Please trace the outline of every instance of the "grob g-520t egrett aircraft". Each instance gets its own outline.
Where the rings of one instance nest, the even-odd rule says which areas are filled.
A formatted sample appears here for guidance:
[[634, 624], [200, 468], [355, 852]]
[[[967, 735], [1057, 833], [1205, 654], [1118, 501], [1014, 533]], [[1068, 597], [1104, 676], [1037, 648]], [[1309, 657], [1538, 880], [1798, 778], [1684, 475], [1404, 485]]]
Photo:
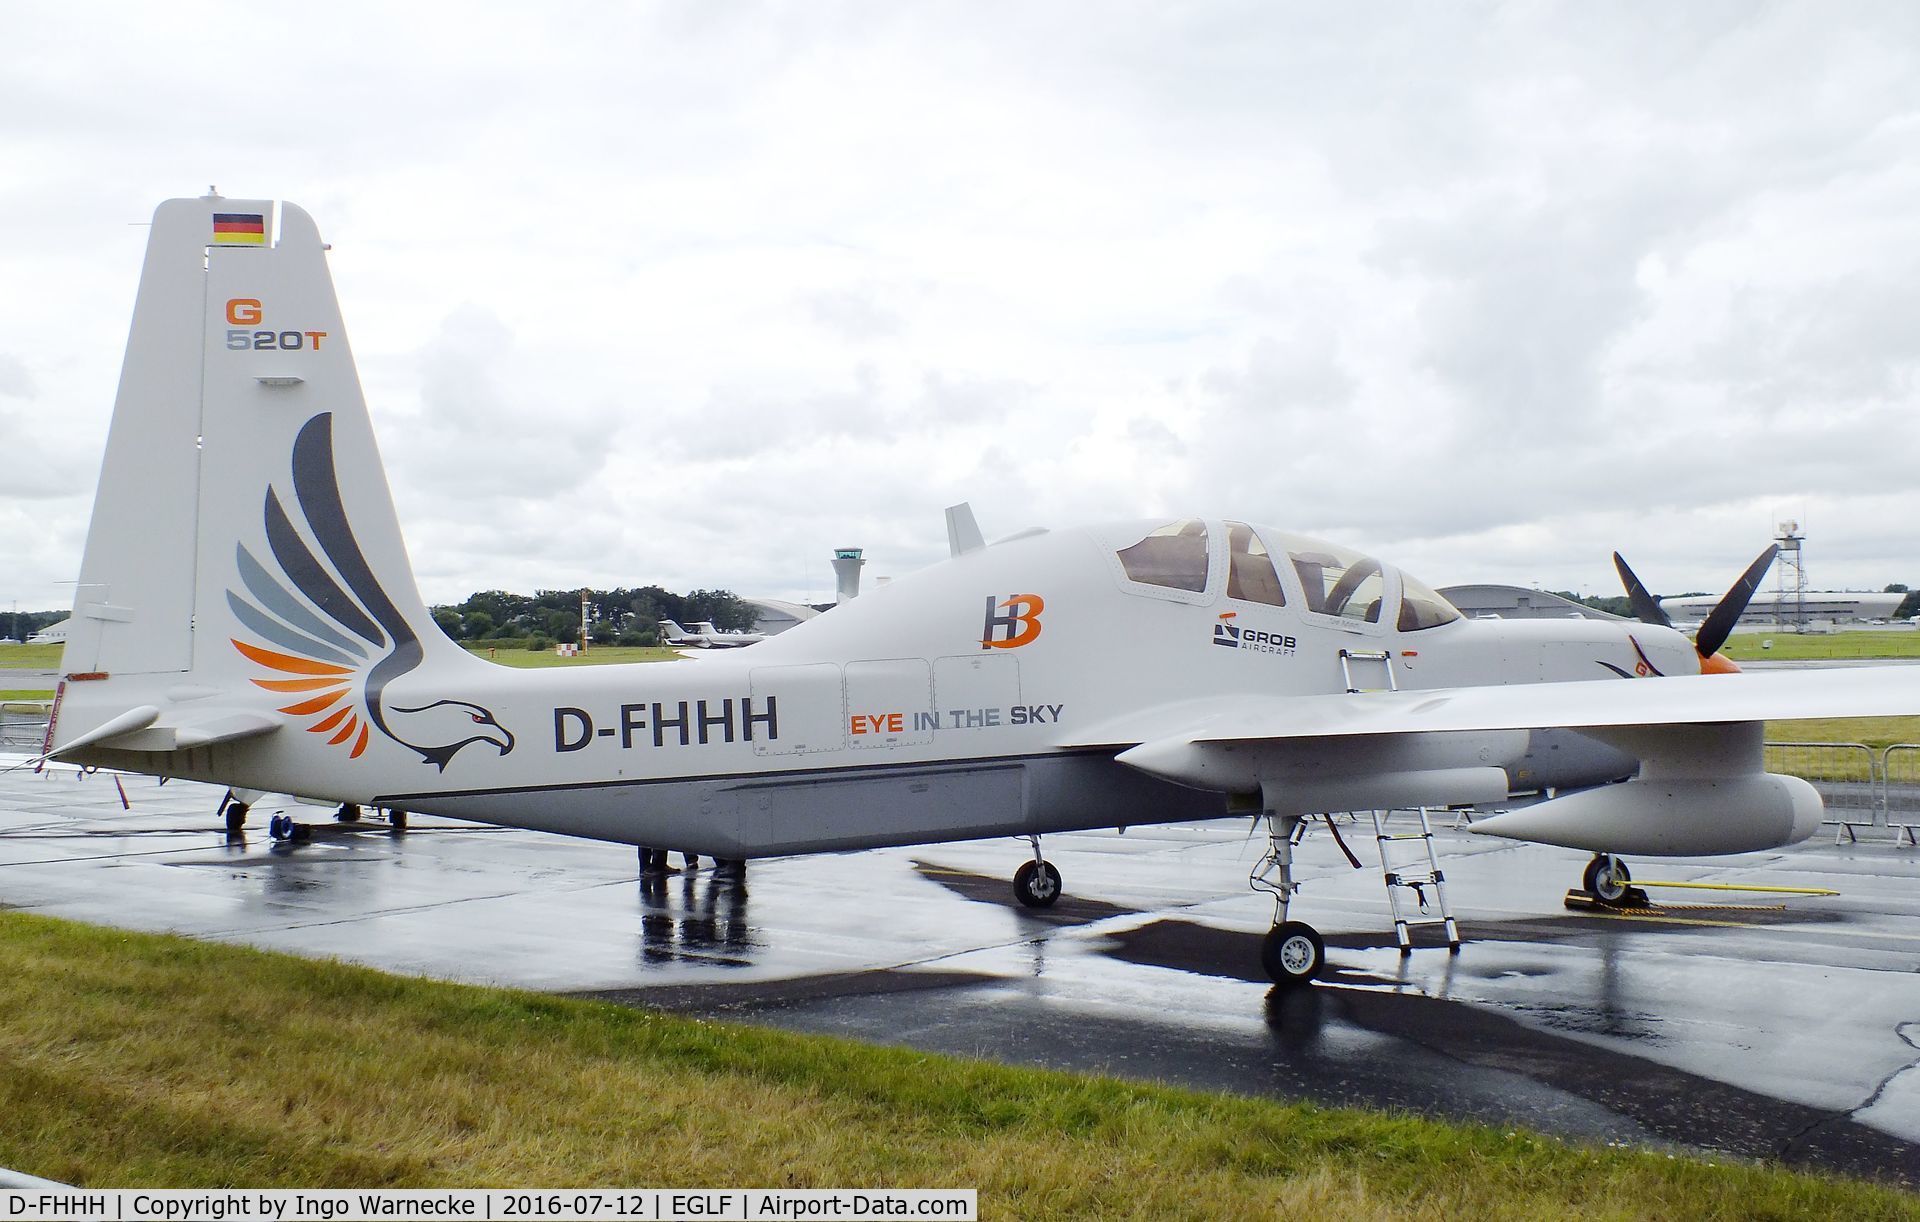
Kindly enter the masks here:
[[1059, 872], [1039, 856], [1042, 833], [1264, 813], [1277, 909], [1264, 960], [1278, 982], [1306, 981], [1323, 966], [1319, 935], [1289, 915], [1292, 834], [1314, 812], [1501, 801], [1513, 787], [1563, 786], [1560, 796], [1480, 822], [1479, 831], [1613, 854], [1737, 853], [1789, 843], [1813, 832], [1822, 803], [1806, 782], [1763, 771], [1762, 718], [1920, 713], [1920, 670], [1707, 675], [1694, 644], [1660, 624], [1468, 621], [1412, 576], [1352, 551], [1243, 522], [1188, 518], [1029, 533], [983, 547], [970, 523], [952, 558], [754, 646], [693, 663], [528, 672], [474, 659], [436, 630], [410, 571], [316, 226], [297, 206], [211, 197], [164, 202], [154, 218], [78, 591], [48, 753], [64, 759], [156, 774], [734, 858], [1000, 836], [1033, 838], [1015, 890], [1031, 906], [1058, 895]]

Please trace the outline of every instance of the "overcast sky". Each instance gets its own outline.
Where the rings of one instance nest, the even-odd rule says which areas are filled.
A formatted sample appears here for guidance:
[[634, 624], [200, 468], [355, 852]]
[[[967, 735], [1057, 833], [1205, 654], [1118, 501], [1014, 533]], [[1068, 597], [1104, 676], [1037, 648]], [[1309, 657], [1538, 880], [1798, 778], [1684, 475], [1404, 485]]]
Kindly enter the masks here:
[[0, 56], [0, 601], [38, 610], [70, 601], [152, 206], [206, 191], [300, 202], [320, 224], [423, 594], [440, 603], [479, 589], [663, 584], [781, 597], [830, 597], [829, 549], [863, 544], [871, 575], [903, 575], [945, 557], [943, 506], [970, 499], [986, 534], [1160, 514], [1234, 515], [1374, 550], [1434, 584], [1488, 581], [1616, 593], [1608, 552], [1623, 549], [1656, 592], [1724, 588], [1787, 516], [1806, 523], [1808, 576], [1818, 588], [1920, 584], [1920, 62], [1920, 5], [1063, 3], [688, 3], [664, 5], [7, 5]]

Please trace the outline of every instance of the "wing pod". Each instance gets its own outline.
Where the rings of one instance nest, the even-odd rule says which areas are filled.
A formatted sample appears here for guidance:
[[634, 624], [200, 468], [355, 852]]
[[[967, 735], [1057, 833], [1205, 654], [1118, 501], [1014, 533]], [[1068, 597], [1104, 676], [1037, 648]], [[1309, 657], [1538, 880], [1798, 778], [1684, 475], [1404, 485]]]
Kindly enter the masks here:
[[1472, 826], [1476, 833], [1600, 852], [1646, 855], [1721, 854], [1765, 850], [1807, 839], [1819, 826], [1825, 808], [1819, 794], [1804, 780], [1763, 771], [1763, 722], [1700, 725], [1621, 727], [1585, 731], [1641, 758], [1640, 774], [1626, 782], [1576, 793], [1483, 820]]
[[1810, 784], [1798, 777], [1764, 774], [1713, 780], [1701, 779], [1635, 780], [1576, 793], [1474, 823], [1471, 832], [1598, 852], [1660, 856], [1734, 853], [1765, 850], [1804, 840], [1818, 830], [1823, 814], [1823, 802]]

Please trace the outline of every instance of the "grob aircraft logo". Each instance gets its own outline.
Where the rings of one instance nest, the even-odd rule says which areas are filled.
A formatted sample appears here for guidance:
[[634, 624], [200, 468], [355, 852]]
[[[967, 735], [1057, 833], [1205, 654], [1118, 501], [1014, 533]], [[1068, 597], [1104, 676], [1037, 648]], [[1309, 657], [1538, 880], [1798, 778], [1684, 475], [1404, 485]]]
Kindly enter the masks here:
[[1232, 649], [1287, 656], [1293, 656], [1297, 648], [1297, 639], [1292, 636], [1239, 626], [1231, 622], [1238, 613], [1229, 611], [1219, 614], [1213, 627], [1212, 644]]

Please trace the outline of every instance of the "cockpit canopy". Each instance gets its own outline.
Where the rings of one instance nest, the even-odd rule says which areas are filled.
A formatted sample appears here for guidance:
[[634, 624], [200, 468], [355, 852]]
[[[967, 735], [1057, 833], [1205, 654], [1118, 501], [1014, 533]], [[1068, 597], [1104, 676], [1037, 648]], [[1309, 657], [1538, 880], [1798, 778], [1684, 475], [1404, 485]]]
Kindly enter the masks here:
[[1235, 521], [1209, 522], [1194, 517], [1123, 531], [1115, 551], [1125, 587], [1134, 592], [1186, 602], [1207, 602], [1222, 591], [1228, 599], [1285, 607], [1360, 623], [1390, 626], [1402, 632], [1421, 631], [1461, 619], [1460, 613], [1427, 585], [1374, 558], [1310, 538]]

